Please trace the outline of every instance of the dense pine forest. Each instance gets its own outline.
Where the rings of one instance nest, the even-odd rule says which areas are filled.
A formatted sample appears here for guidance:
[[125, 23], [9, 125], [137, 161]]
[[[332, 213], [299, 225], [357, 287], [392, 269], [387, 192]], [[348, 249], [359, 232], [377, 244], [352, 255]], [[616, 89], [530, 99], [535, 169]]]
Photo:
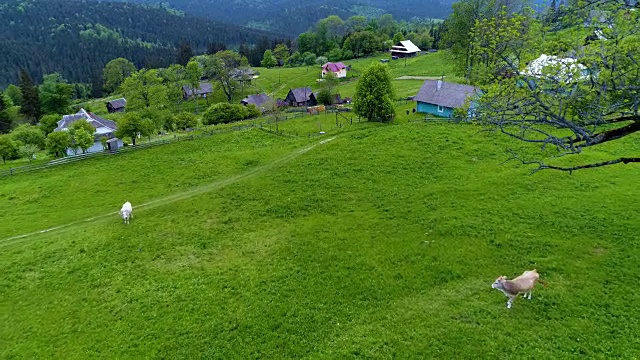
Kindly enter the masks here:
[[19, 68], [24, 68], [39, 82], [44, 74], [58, 72], [71, 82], [101, 81], [101, 71], [107, 62], [115, 58], [122, 57], [129, 59], [138, 67], [164, 67], [176, 61], [176, 47], [186, 40], [193, 52], [203, 52], [215, 45], [237, 46], [241, 44], [254, 44], [261, 40], [265, 42], [278, 37], [270, 33], [217, 22], [184, 14], [161, 6], [142, 6], [116, 2], [93, 2], [65, 0], [5, 0], [0, 6], [0, 50], [0, 88], [18, 81]]
[[[344, 19], [356, 15], [361, 15], [372, 18], [388, 13], [399, 19], [409, 19], [414, 17], [445, 18], [451, 11], [452, 0], [326, 0], [314, 1], [282, 0], [170, 0], [170, 6], [188, 13], [242, 25], [281, 33], [296, 34], [302, 33], [319, 20], [330, 15], [337, 15]], [[136, 3], [153, 4], [164, 0], [117, 0]]]

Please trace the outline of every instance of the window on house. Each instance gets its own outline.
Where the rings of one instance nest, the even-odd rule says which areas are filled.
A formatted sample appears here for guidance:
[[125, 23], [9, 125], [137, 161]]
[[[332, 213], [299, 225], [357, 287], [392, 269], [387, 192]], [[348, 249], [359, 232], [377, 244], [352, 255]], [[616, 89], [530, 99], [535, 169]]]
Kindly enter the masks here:
[[444, 113], [444, 107], [440, 106], [438, 106], [438, 112], [442, 113], [443, 111]]

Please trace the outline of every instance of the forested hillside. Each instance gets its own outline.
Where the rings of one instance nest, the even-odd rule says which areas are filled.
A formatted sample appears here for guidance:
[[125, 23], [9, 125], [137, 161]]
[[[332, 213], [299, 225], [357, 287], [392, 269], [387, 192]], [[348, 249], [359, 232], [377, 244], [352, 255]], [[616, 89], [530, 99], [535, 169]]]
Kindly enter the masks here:
[[[185, 12], [237, 24], [283, 33], [298, 34], [305, 31], [317, 21], [330, 15], [337, 15], [343, 18], [355, 15], [363, 15], [369, 17], [374, 17], [388, 12], [397, 18], [408, 19], [416, 17], [445, 18], [451, 11], [452, 0], [325, 0], [313, 1], [285, 0], [256, 0], [252, 1], [240, 0], [170, 0], [168, 5]], [[160, 3], [166, 0], [118, 0], [139, 3]]]
[[176, 60], [176, 45], [186, 40], [196, 52], [206, 50], [208, 44], [221, 43], [231, 46], [243, 43], [252, 44], [263, 38], [274, 39], [275, 35], [265, 32], [217, 22], [184, 14], [158, 6], [152, 7], [113, 2], [84, 2], [69, 0], [5, 0], [0, 5], [0, 59], [0, 88], [17, 81], [19, 68], [26, 68], [38, 82], [43, 74], [59, 72], [70, 82], [88, 82], [100, 76], [100, 71], [109, 60], [119, 57], [130, 59], [139, 67], [152, 67], [167, 66]]

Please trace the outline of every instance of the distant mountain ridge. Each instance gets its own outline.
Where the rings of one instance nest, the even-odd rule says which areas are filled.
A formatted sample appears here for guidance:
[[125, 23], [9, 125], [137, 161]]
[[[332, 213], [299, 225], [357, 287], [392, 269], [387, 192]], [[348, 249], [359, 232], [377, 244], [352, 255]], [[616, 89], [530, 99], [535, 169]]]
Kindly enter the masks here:
[[34, 78], [40, 79], [43, 74], [59, 72], [68, 80], [74, 82], [89, 82], [100, 76], [100, 71], [110, 59], [124, 57], [132, 61], [139, 67], [147, 66], [152, 67], [167, 66], [175, 61], [175, 46], [185, 39], [196, 51], [203, 52], [209, 43], [224, 43], [228, 46], [236, 46], [242, 43], [253, 44], [264, 38], [271, 40], [279, 37], [271, 33], [196, 17], [159, 7], [149, 7], [119, 2], [104, 2], [61, 0], [1, 0], [0, 5], [0, 55], [0, 88], [17, 81], [19, 68], [26, 68]]
[[171, 7], [187, 13], [227, 22], [296, 36], [300, 33], [305, 31], [319, 19], [332, 15], [338, 15], [344, 19], [354, 15], [363, 15], [373, 17], [385, 13], [389, 13], [400, 19], [409, 19], [413, 17], [446, 18], [450, 13], [453, 0], [321, 0], [311, 1], [289, 0], [142, 0], [114, 0], [135, 3], [151, 4], [166, 3]]

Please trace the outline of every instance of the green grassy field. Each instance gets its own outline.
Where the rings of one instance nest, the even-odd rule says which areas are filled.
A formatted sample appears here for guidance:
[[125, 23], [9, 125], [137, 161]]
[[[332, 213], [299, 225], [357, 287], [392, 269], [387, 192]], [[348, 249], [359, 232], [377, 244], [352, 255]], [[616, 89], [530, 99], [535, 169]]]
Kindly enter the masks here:
[[[493, 134], [478, 132], [477, 126], [417, 122], [394, 125], [364, 124], [324, 137], [279, 137], [255, 129], [174, 144], [99, 160], [91, 160], [30, 174], [0, 179], [0, 272], [0, 358], [432, 358], [632, 358], [640, 356], [640, 300], [635, 288], [639, 256], [639, 167], [619, 166], [569, 174], [544, 171], [530, 177], [528, 168], [511, 164], [502, 165], [506, 146], [526, 152], [522, 145]], [[549, 284], [534, 291], [532, 301], [518, 299], [511, 310], [505, 309], [506, 297], [489, 286], [498, 275], [512, 276], [536, 267]], [[638, 136], [584, 153], [587, 160], [638, 149]], [[128, 227], [114, 213], [126, 199], [138, 206]], [[53, 232], [16, 239], [5, 238], [70, 223], [74, 224]]]
[[[264, 92], [272, 96], [282, 98], [286, 97], [289, 89], [307, 86], [311, 86], [314, 91], [318, 89], [319, 85], [316, 80], [320, 78], [321, 66], [312, 66], [308, 67], [276, 69], [256, 68], [260, 73], [259, 77], [252, 88], [248, 89], [247, 93]], [[448, 81], [458, 82], [463, 79], [451, 76], [454, 72], [453, 64], [450, 59], [447, 52], [441, 52], [424, 55], [408, 59], [391, 61], [387, 64], [393, 79], [402, 76], [445, 76]], [[391, 57], [387, 54], [367, 58], [344, 61], [344, 63], [352, 67], [352, 71], [348, 72], [348, 78], [343, 80], [339, 88], [340, 96], [349, 97], [354, 96], [357, 79], [364, 70], [373, 63]], [[423, 82], [419, 80], [394, 80], [393, 83], [396, 88], [398, 97], [412, 96], [416, 94]]]

